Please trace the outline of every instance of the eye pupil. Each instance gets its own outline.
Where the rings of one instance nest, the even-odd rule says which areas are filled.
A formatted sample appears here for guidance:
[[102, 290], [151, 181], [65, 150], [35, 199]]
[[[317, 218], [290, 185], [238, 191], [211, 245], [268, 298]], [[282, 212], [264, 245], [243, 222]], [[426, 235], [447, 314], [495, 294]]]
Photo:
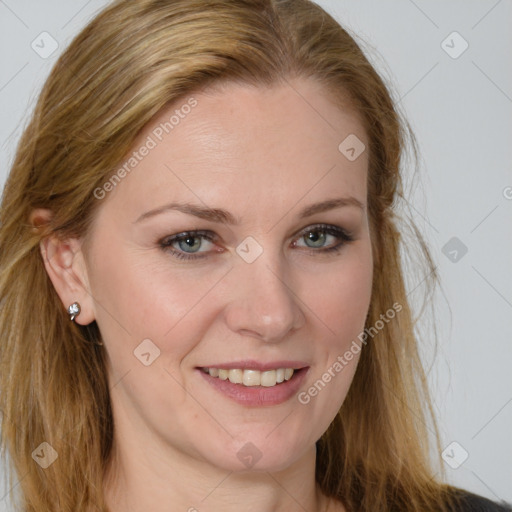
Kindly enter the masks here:
[[[187, 236], [179, 241], [179, 243], [180, 249], [184, 250], [186, 252], [194, 252], [199, 248], [201, 244], [200, 237], [191, 236]], [[195, 249], [191, 251], [187, 250], [190, 249]], [[186, 245], [184, 246], [181, 244], [185, 243]]]
[[322, 246], [325, 241], [325, 238], [326, 234], [322, 232], [318, 231], [311, 231], [313, 232], [309, 232], [306, 236], [306, 240], [314, 243], [313, 247], [315, 247]]

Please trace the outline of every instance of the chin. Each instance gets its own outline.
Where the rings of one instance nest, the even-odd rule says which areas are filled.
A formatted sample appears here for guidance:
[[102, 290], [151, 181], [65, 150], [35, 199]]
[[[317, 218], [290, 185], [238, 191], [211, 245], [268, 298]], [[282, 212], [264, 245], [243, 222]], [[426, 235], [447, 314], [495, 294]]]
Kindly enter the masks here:
[[240, 473], [249, 472], [278, 472], [287, 469], [311, 450], [312, 455], [314, 458], [315, 448], [314, 444], [309, 447], [290, 442], [289, 438], [286, 443], [281, 439], [271, 439], [264, 434], [235, 439], [223, 446], [219, 443], [213, 457], [211, 451], [205, 455], [205, 459], [215, 466], [224, 470]]

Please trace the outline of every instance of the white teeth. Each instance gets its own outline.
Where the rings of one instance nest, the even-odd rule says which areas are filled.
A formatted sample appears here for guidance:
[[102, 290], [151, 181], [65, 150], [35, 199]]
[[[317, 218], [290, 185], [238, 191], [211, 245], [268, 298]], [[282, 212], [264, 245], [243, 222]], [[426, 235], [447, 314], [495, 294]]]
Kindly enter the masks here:
[[275, 386], [277, 382], [276, 377], [276, 373], [275, 369], [270, 371], [266, 371], [261, 373], [261, 386], [269, 387], [274, 386]]
[[261, 383], [261, 372], [256, 370], [244, 370], [243, 373], [243, 384], [246, 386], [259, 386]]
[[281, 368], [273, 370], [263, 371], [244, 369], [234, 369], [204, 368], [205, 373], [209, 373], [210, 376], [219, 378], [222, 380], [228, 380], [235, 384], [242, 384], [248, 387], [256, 386], [271, 387], [286, 381], [290, 380], [294, 373], [294, 368]]
[[243, 381], [243, 371], [240, 369], [231, 369], [230, 371], [229, 369], [229, 374], [228, 379], [229, 377], [230, 382], [237, 384], [242, 383]]

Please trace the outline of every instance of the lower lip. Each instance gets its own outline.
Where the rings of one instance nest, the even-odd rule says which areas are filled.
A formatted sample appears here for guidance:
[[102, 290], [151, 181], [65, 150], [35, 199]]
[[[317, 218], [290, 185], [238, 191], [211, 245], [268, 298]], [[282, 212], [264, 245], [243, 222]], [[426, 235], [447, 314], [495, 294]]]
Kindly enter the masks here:
[[222, 380], [216, 377], [212, 377], [201, 369], [196, 369], [208, 383], [221, 393], [240, 404], [248, 406], [266, 406], [277, 405], [285, 402], [295, 395], [299, 390], [309, 368], [303, 368], [295, 371], [291, 379], [271, 387], [257, 386], [248, 387], [241, 384], [235, 384], [227, 380]]

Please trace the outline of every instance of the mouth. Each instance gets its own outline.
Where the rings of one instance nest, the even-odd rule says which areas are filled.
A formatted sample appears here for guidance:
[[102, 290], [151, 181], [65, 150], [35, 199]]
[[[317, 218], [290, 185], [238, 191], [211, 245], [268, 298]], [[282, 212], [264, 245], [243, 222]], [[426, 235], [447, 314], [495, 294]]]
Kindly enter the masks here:
[[227, 369], [210, 367], [210, 368], [202, 367], [201, 370], [214, 378], [222, 380], [228, 380], [234, 384], [240, 384], [247, 387], [253, 387], [257, 386], [268, 387], [273, 387], [291, 379], [296, 371], [294, 368], [279, 368], [271, 370], [263, 371], [252, 369], [240, 369], [242, 368]]
[[296, 361], [283, 361], [279, 363], [267, 364], [259, 364], [253, 361], [246, 361], [235, 363], [221, 363], [217, 366], [195, 367], [199, 374], [214, 390], [244, 406], [268, 406], [281, 404], [291, 399], [300, 389], [310, 367]]

